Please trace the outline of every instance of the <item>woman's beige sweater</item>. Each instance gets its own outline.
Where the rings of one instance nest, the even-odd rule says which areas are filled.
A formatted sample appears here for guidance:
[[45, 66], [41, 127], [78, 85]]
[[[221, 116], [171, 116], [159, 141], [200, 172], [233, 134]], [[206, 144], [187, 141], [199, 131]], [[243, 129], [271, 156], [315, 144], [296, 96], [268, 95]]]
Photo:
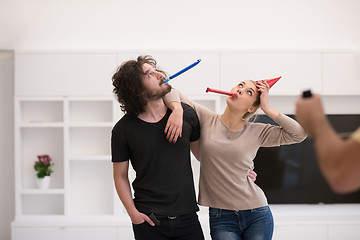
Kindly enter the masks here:
[[254, 164], [253, 162], [259, 147], [270, 147], [291, 144], [301, 142], [306, 138], [306, 134], [301, 126], [294, 120], [281, 113], [275, 120], [280, 126], [276, 126], [268, 124], [247, 122], [242, 129], [235, 131], [230, 130], [223, 122], [220, 114], [215, 113], [205, 107], [186, 98], [174, 89], [165, 97], [165, 102], [179, 101], [178, 97], [181, 96], [181, 101], [188, 104], [194, 108], [199, 118], [201, 129], [199, 158], [200, 162], [199, 196], [198, 201], [200, 205], [231, 210], [241, 210], [252, 209], [268, 205], [264, 192], [248, 176], [248, 174]]

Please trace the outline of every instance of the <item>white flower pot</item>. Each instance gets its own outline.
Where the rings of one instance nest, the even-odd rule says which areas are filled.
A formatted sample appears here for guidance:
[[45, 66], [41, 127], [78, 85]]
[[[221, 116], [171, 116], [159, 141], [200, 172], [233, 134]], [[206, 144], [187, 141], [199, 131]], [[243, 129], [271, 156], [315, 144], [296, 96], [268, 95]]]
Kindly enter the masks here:
[[51, 180], [50, 176], [46, 176], [43, 178], [37, 178], [37, 185], [39, 189], [48, 189], [50, 184], [50, 180]]

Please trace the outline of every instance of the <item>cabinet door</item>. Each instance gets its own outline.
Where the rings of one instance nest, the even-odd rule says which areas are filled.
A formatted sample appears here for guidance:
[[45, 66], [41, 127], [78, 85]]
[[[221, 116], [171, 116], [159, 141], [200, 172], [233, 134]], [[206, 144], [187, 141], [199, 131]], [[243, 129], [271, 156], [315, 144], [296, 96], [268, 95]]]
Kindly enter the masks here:
[[221, 71], [221, 89], [228, 91], [235, 86], [241, 81], [248, 80], [259, 80], [273, 78], [281, 76], [283, 77], [270, 89], [270, 95], [280, 95], [284, 96], [289, 95], [299, 95], [304, 89], [311, 89], [315, 92], [321, 92], [321, 54], [311, 53], [225, 53], [221, 55]]
[[276, 240], [302, 240], [307, 239], [326, 240], [327, 238], [327, 227], [324, 225], [302, 225], [298, 224], [300, 225], [279, 225], [275, 227], [274, 234], [273, 238]]
[[346, 53], [343, 54], [339, 53], [331, 53], [327, 54], [324, 54], [323, 67], [324, 77], [324, 81], [323, 94], [330, 95], [360, 95], [360, 54]]
[[14, 228], [13, 226], [12, 231], [12, 240], [28, 240], [32, 239], [41, 240], [49, 240], [47, 239], [56, 240], [79, 240], [77, 239], [95, 240], [103, 239], [110, 240], [116, 240], [116, 236], [117, 232], [115, 227], [18, 227]]
[[101, 239], [112, 240], [116, 240], [117, 232], [116, 228], [114, 227], [95, 227], [92, 226], [88, 227], [70, 227], [66, 228], [66, 238], [64, 239], [73, 240], [83, 239], [90, 240], [97, 240]]
[[117, 240], [134, 239], [134, 235], [133, 230], [131, 224], [128, 225], [130, 226], [127, 226], [117, 227]]
[[358, 240], [360, 235], [360, 224], [347, 224], [349, 225], [345, 225], [331, 226], [329, 228], [329, 240], [336, 240], [340, 239], [353, 240]]
[[50, 239], [55, 240], [61, 240], [66, 239], [66, 233], [64, 229], [65, 228], [55, 227], [12, 227], [11, 234], [11, 239], [14, 240], [28, 240], [32, 239], [41, 240], [46, 240]]
[[116, 69], [117, 61], [116, 54], [112, 53], [50, 53], [17, 53], [15, 57], [15, 95], [20, 96], [52, 96], [75, 95], [107, 95], [111, 96], [112, 92], [112, 83], [111, 78]]
[[[206, 87], [219, 88], [219, 53], [197, 52], [192, 53], [188, 52], [153, 52], [149, 53], [157, 62], [157, 67], [165, 72], [170, 76], [174, 74], [200, 59], [202, 60], [198, 65], [170, 80], [169, 84], [186, 95], [205, 95]], [[147, 53], [119, 53], [119, 65], [123, 62], [132, 59], [136, 59], [140, 55], [144, 55]]]

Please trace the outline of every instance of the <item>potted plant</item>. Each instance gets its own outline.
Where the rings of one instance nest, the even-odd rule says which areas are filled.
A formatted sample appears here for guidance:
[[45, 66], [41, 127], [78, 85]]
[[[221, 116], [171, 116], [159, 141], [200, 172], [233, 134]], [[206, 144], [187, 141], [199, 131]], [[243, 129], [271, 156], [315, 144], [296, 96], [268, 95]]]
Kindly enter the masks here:
[[37, 156], [38, 160], [35, 162], [34, 167], [35, 171], [36, 169], [37, 175], [37, 183], [39, 188], [42, 189], [46, 189], [49, 187], [50, 183], [50, 176], [53, 171], [52, 168], [54, 164], [52, 161], [51, 157], [48, 155], [39, 155]]

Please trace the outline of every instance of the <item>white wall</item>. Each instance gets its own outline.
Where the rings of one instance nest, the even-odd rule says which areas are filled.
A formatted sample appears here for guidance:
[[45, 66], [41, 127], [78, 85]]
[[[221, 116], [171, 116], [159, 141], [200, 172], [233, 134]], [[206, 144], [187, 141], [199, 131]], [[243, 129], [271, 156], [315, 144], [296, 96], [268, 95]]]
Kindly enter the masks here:
[[28, 1], [24, 0], [0, 0], [0, 49], [146, 49], [193, 48], [194, 49], [231, 49], [235, 48], [246, 49], [252, 48], [259, 49], [350, 49], [360, 46], [359, 16], [360, 0], [305, 0], [301, 1], [287, 0], [225, 0], [221, 1], [215, 0], [155, 0], [151, 1], [139, 0], [65, 0], [61, 1], [37, 0]]
[[14, 92], [14, 54], [10, 51], [0, 51], [0, 110], [1, 108], [0, 117], [0, 184], [0, 239], [5, 240], [10, 239], [10, 223], [14, 218], [15, 213], [14, 194], [14, 98], [13, 100]]
[[[43, 49], [86, 49], [158, 49], [162, 50], [173, 49], [210, 49], [289, 50], [330, 50], [339, 51], [343, 50], [358, 51], [360, 47], [360, 13], [360, 0], [305, 0], [301, 1], [285, 0], [225, 0], [221, 1], [209, 0], [155, 0], [151, 1], [139, 0], [65, 0], [61, 1], [41, 0], [0, 0], [0, 50]], [[14, 216], [13, 191], [13, 93], [13, 61], [10, 53], [0, 53], [0, 88], [1, 102], [0, 133], [0, 158], [2, 166], [0, 170], [1, 181], [7, 184], [1, 184], [0, 192], [1, 222], [0, 239], [10, 239], [10, 222]]]

